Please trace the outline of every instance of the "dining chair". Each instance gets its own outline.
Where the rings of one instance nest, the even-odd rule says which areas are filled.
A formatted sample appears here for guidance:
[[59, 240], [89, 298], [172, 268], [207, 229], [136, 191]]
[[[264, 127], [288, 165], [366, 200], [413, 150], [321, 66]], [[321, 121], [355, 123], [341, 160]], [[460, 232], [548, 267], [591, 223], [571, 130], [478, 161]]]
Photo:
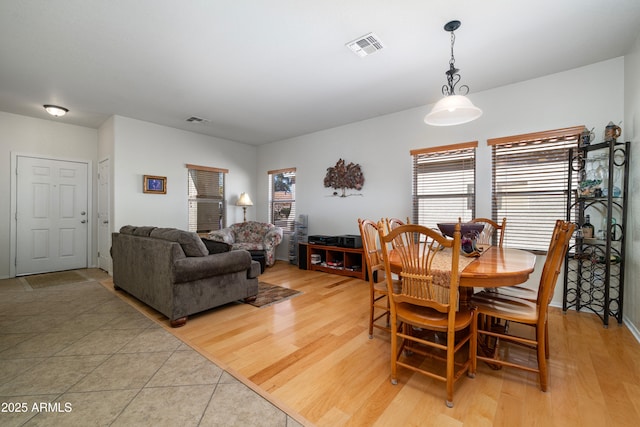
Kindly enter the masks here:
[[[540, 283], [538, 283], [538, 287], [534, 289], [519, 285], [507, 286], [501, 287], [485, 288], [478, 296], [497, 298], [505, 297], [514, 298], [512, 297], [523, 299], [534, 303], [537, 302]], [[548, 254], [552, 253], [553, 247], [557, 242], [558, 239], [556, 235], [562, 229], [556, 225], [554, 228], [547, 253]], [[545, 337], [546, 341], [545, 350], [546, 357], [548, 360], [550, 349], [549, 344], [548, 323], [545, 323]], [[497, 323], [496, 319], [488, 319], [484, 322], [488, 325], [491, 323]], [[543, 268], [543, 273], [547, 267], [548, 269], [546, 262]], [[504, 323], [508, 326], [508, 321]]]
[[499, 247], [503, 247], [504, 237], [506, 229], [506, 217], [503, 218], [500, 224], [491, 219], [479, 217], [480, 218], [475, 218], [470, 221], [472, 223], [479, 223], [484, 224], [484, 229], [480, 234], [477, 239], [477, 243], [485, 245], [489, 245], [493, 243], [494, 234], [499, 231], [498, 244]]
[[[386, 274], [391, 312], [391, 383], [397, 385], [397, 366], [403, 367], [446, 383], [446, 405], [452, 408], [454, 383], [466, 372], [471, 377], [475, 376], [476, 338], [471, 325], [475, 323], [475, 310], [469, 306], [459, 307], [459, 259], [461, 250], [460, 235], [460, 223], [456, 225], [453, 239], [448, 239], [438, 231], [420, 225], [410, 224], [399, 226], [386, 232], [381, 221], [378, 226], [386, 273], [391, 271], [390, 254], [401, 261], [400, 289], [396, 290], [390, 274]], [[437, 366], [416, 361], [413, 353], [438, 360]], [[456, 353], [464, 354], [466, 350], [466, 359], [455, 361]], [[442, 374], [442, 361], [445, 366], [445, 375]]]
[[[386, 279], [382, 254], [379, 242], [378, 224], [371, 220], [358, 218], [358, 223], [364, 251], [369, 283], [370, 308], [369, 312], [369, 338], [373, 339], [373, 327], [389, 332], [390, 330], [390, 312]], [[381, 324], [378, 321], [384, 317], [387, 323]], [[397, 281], [394, 281], [394, 286], [398, 286]]]
[[[500, 232], [497, 238], [498, 246], [503, 248], [507, 220], [504, 216], [500, 224], [493, 220], [488, 218], [479, 217], [471, 220], [472, 223], [480, 223], [485, 225], [476, 242], [485, 245], [491, 245], [494, 241], [494, 234]], [[533, 301], [537, 300], [537, 290], [517, 285], [502, 287], [485, 288], [484, 292], [495, 292], [501, 295], [513, 296], [526, 299]], [[483, 316], [479, 316], [481, 320], [486, 325], [495, 324], [497, 320]]]
[[489, 338], [496, 339], [496, 347], [504, 341], [527, 346], [536, 350], [537, 362], [535, 367], [525, 363], [522, 359], [508, 359], [509, 352], [501, 352], [496, 348], [491, 356], [480, 354], [474, 360], [474, 364], [479, 360], [484, 361], [490, 364], [517, 368], [532, 372], [538, 373], [541, 391], [546, 391], [548, 386], [548, 371], [547, 366], [548, 350], [548, 308], [575, 226], [573, 223], [557, 220], [541, 276], [536, 302], [519, 298], [506, 296], [497, 296], [488, 292], [481, 292], [472, 296], [471, 303], [476, 307], [478, 316], [483, 316], [535, 327], [534, 338], [518, 335], [511, 332], [511, 328], [479, 328], [476, 321], [473, 326], [480, 342]]

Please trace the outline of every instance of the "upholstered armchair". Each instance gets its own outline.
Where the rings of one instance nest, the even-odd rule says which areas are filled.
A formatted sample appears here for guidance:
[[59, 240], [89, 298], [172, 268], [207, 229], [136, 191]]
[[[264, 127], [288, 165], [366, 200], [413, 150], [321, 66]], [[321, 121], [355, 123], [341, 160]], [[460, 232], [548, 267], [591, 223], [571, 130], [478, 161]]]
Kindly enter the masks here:
[[282, 241], [283, 233], [283, 229], [272, 224], [253, 221], [249, 221], [241, 223], [237, 223], [223, 229], [210, 232], [209, 239], [224, 242], [232, 245], [232, 249], [244, 249], [250, 251], [264, 251], [265, 257], [266, 265], [270, 266], [275, 263], [275, 251], [278, 244]]

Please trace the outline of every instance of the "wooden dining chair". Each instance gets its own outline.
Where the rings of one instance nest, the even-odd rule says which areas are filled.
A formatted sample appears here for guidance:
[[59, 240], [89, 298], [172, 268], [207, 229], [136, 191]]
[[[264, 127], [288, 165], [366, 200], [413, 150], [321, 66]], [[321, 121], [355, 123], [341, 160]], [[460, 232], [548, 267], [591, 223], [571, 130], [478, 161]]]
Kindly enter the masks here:
[[521, 360], [511, 360], [505, 357], [508, 352], [500, 352], [496, 348], [492, 355], [478, 354], [474, 361], [479, 360], [485, 361], [493, 365], [507, 366], [538, 373], [541, 391], [546, 391], [548, 386], [548, 371], [547, 366], [548, 350], [548, 306], [551, 300], [560, 271], [562, 267], [572, 234], [575, 228], [574, 223], [557, 220], [549, 247], [549, 251], [541, 275], [537, 298], [535, 302], [519, 298], [506, 296], [497, 296], [489, 292], [480, 292], [472, 297], [471, 302], [476, 307], [478, 315], [510, 322], [533, 326], [535, 331], [533, 339], [511, 333], [511, 328], [478, 328], [478, 322], [474, 323], [474, 328], [479, 340], [496, 339], [496, 346], [505, 341], [530, 347], [536, 349], [537, 363], [535, 367], [525, 363]]
[[[538, 283], [538, 287], [534, 289], [519, 285], [507, 286], [501, 287], [485, 288], [478, 296], [484, 296], [494, 298], [499, 298], [504, 297], [524, 299], [533, 303], [537, 302], [539, 291], [539, 287], [540, 283]], [[556, 234], [560, 232], [562, 228], [555, 226], [552, 235], [547, 253], [548, 254], [552, 253], [553, 247], [557, 242], [558, 239]], [[546, 357], [548, 360], [550, 349], [549, 344], [548, 323], [545, 323], [545, 337], [546, 341], [545, 350]], [[495, 323], [497, 319], [487, 319], [486, 324]], [[543, 273], [548, 267], [546, 263], [543, 267]]]
[[[423, 226], [410, 224], [397, 227], [386, 233], [381, 221], [378, 225], [385, 267], [391, 311], [391, 383], [397, 385], [397, 367], [400, 366], [446, 383], [446, 405], [452, 408], [454, 383], [466, 372], [470, 377], [475, 375], [474, 364], [476, 340], [471, 325], [475, 323], [475, 311], [468, 306], [458, 308], [459, 262], [461, 248], [460, 237], [460, 224], [456, 225], [453, 239], [446, 238], [437, 231]], [[401, 289], [395, 291], [391, 275], [390, 252], [401, 261], [402, 269], [400, 276]], [[413, 353], [438, 360], [437, 366], [427, 366], [411, 357]], [[456, 354], [466, 352], [464, 361], [455, 360]], [[442, 361], [446, 367], [442, 376]]]
[[[370, 308], [369, 313], [369, 338], [373, 339], [373, 329], [376, 328], [389, 332], [390, 330], [390, 312], [386, 279], [382, 254], [379, 242], [378, 224], [372, 220], [362, 219], [358, 219], [358, 223], [364, 251], [369, 283]], [[394, 286], [399, 287], [398, 282], [394, 280]], [[384, 318], [386, 322], [382, 324], [379, 321]]]
[[[494, 239], [496, 239], [499, 247], [503, 247], [507, 220], [504, 216], [500, 224], [493, 220], [488, 218], [479, 217], [471, 220], [470, 222], [484, 224], [484, 228], [477, 239], [477, 243], [485, 245], [490, 245], [494, 243]], [[514, 285], [513, 286], [485, 288], [483, 292], [495, 292], [501, 295], [515, 296], [533, 301], [537, 300], [537, 290], [528, 288], [524, 286]], [[492, 319], [484, 316], [480, 316], [481, 321], [487, 326], [496, 323], [497, 319]], [[498, 238], [494, 237], [496, 233], [499, 233]]]
[[494, 234], [499, 231], [499, 236], [497, 240], [499, 247], [503, 247], [504, 237], [506, 229], [506, 217], [503, 218], [500, 224], [499, 224], [491, 219], [479, 217], [480, 218], [475, 218], [470, 221], [472, 223], [479, 223], [484, 224], [484, 229], [480, 234], [477, 239], [477, 243], [485, 245], [489, 245], [493, 244]]

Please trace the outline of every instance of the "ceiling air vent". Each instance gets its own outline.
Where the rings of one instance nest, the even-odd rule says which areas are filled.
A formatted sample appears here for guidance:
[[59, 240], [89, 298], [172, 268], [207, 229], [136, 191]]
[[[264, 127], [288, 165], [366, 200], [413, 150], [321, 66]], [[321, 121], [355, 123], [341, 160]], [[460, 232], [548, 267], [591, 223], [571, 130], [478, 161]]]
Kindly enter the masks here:
[[209, 122], [209, 120], [202, 118], [194, 116], [192, 116], [186, 119], [186, 121], [190, 123], [204, 123]]
[[346, 46], [359, 56], [364, 57], [380, 50], [384, 47], [378, 37], [374, 33], [370, 33], [363, 36], [346, 44]]

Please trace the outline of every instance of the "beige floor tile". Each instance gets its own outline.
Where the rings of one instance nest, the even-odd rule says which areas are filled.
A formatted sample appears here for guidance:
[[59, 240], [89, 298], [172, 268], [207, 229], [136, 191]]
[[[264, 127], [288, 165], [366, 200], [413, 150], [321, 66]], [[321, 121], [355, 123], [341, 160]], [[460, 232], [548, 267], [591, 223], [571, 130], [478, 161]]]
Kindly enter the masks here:
[[154, 329], [148, 329], [143, 331], [127, 344], [118, 351], [122, 353], [143, 352], [166, 351], [175, 351], [180, 346], [181, 341], [176, 338], [163, 329], [156, 328]]
[[139, 353], [117, 354], [112, 355], [103, 363], [80, 381], [69, 390], [73, 392], [86, 391], [109, 390], [138, 389], [142, 388], [162, 366], [165, 362], [171, 356], [171, 352], [157, 352], [153, 353]]
[[217, 384], [223, 372], [223, 370], [193, 350], [175, 351], [148, 383], [146, 387], [152, 387], [169, 386]]
[[148, 388], [143, 389], [115, 421], [112, 426], [116, 427], [145, 426], [159, 427], [163, 426], [172, 427], [177, 426], [184, 427], [197, 426], [214, 390], [215, 385], [197, 385], [191, 386]]
[[56, 394], [50, 395], [26, 396], [15, 396], [10, 399], [0, 398], [0, 402], [14, 403], [10, 411], [0, 413], [0, 425], [3, 427], [15, 427], [28, 425], [29, 420], [36, 416], [39, 413], [33, 409], [39, 407], [41, 402], [49, 402], [55, 400], [58, 395]]
[[242, 384], [238, 383], [219, 384], [202, 419], [201, 426], [276, 426], [287, 427], [287, 415], [253, 391]]
[[140, 334], [141, 330], [132, 330], [124, 329], [122, 330], [96, 330], [87, 334], [81, 339], [58, 353], [59, 356], [72, 355], [107, 354], [111, 354], [120, 349]]
[[[85, 393], [66, 393], [56, 400], [52, 408], [59, 410], [51, 412], [45, 411], [37, 412], [35, 416], [27, 422], [25, 426], [34, 427], [38, 426], [47, 427], [72, 427], [109, 426], [136, 395], [139, 390], [119, 390], [115, 391], [104, 391]], [[39, 402], [49, 403], [43, 399]]]
[[88, 356], [79, 356], [53, 357], [45, 359], [40, 363], [11, 379], [0, 386], [0, 396], [16, 396], [38, 394], [63, 393], [102, 363], [108, 357], [104, 355], [92, 355]]
[[13, 358], [48, 357], [52, 356], [70, 346], [85, 336], [88, 333], [81, 331], [73, 331], [69, 332], [51, 332], [38, 334], [0, 353], [0, 359]]

